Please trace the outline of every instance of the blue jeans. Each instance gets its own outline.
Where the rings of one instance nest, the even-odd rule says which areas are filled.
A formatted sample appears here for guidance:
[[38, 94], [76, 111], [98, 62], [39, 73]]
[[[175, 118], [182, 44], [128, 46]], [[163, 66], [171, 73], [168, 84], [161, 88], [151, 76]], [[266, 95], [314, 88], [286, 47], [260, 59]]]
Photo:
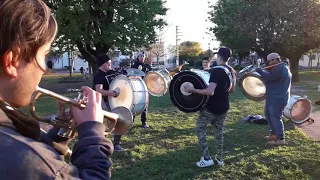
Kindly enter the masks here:
[[266, 119], [268, 122], [268, 123], [270, 130], [270, 134], [273, 135], [273, 134], [277, 136], [277, 139], [284, 139], [284, 127], [283, 122], [281, 118], [284, 109], [286, 105], [286, 103], [280, 102], [268, 101], [267, 99], [264, 111]]

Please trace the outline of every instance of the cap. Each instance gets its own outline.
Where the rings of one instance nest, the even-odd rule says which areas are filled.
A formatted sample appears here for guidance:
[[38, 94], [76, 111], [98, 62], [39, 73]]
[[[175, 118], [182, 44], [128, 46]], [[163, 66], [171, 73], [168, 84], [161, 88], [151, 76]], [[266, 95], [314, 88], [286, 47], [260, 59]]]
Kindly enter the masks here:
[[111, 60], [109, 56], [105, 54], [100, 54], [96, 56], [97, 62], [98, 67], [99, 67], [105, 63], [106, 62], [110, 60]]
[[230, 48], [226, 47], [223, 47], [219, 48], [218, 52], [217, 52], [213, 54], [217, 54], [226, 58], [228, 58], [232, 56], [232, 52]]
[[144, 55], [144, 54], [143, 50], [141, 53], [140, 51], [137, 55], [137, 57]]
[[267, 61], [268, 61], [279, 58], [280, 60], [280, 57], [278, 53], [271, 53], [267, 55]]

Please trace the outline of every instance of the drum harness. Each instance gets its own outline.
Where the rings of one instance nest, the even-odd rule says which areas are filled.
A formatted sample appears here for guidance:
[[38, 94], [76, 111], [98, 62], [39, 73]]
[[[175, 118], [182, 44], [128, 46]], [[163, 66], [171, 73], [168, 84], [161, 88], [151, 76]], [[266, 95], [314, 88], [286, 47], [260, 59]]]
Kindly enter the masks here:
[[228, 68], [222, 65], [218, 65], [220, 66], [216, 66], [211, 69], [214, 69], [219, 68], [224, 70], [227, 75], [228, 75], [230, 83], [230, 85], [228, 89], [228, 91], [232, 88], [233, 82], [233, 78], [232, 74]]
[[[222, 65], [218, 65], [220, 66], [215, 66], [211, 69], [219, 69], [217, 68], [223, 69], [228, 76], [229, 77], [230, 85], [228, 89], [228, 92], [230, 90], [233, 84], [233, 78], [232, 74], [229, 69]], [[204, 108], [207, 104], [207, 101], [203, 106]]]

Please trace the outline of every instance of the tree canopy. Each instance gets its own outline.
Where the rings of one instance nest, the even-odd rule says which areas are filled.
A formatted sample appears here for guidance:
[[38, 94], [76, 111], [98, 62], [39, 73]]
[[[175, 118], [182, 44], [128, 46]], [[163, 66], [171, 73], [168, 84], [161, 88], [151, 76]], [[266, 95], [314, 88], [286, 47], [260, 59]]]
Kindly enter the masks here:
[[291, 63], [291, 69], [293, 73], [293, 81], [298, 81], [298, 70], [299, 60], [303, 53], [311, 49], [319, 48], [320, 42], [320, 17], [320, 5], [318, 0], [270, 0], [266, 1], [262, 0], [251, 1], [245, 0], [219, 0], [216, 4], [212, 5], [209, 14], [209, 19], [214, 25], [209, 29], [221, 43], [221, 45], [227, 46], [238, 52], [242, 52], [248, 50], [253, 47], [261, 49], [267, 53], [273, 52], [277, 52], [283, 57], [289, 58]]
[[179, 53], [180, 55], [191, 56], [198, 56], [202, 53], [201, 44], [198, 42], [187, 41], [180, 43], [179, 48]]
[[95, 55], [102, 53], [106, 53], [112, 48], [117, 47], [123, 50], [129, 49], [134, 50], [151, 44], [155, 41], [157, 36], [156, 31], [167, 24], [163, 18], [166, 14], [167, 10], [164, 6], [164, 0], [136, 0], [132, 1], [118, 0], [99, 1], [95, 0], [65, 0], [61, 1], [51, 0], [45, 0], [47, 4], [51, 7], [56, 17], [59, 26], [58, 37], [56, 41], [56, 44], [61, 47], [65, 47], [69, 44], [76, 47], [80, 51], [82, 55], [91, 65], [95, 65]]

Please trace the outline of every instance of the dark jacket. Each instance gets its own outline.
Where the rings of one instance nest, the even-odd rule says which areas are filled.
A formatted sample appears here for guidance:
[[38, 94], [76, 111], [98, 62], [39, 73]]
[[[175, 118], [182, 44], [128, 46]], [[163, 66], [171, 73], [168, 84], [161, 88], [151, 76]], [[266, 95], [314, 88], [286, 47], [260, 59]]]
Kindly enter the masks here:
[[142, 71], [146, 73], [150, 71], [152, 71], [152, 67], [148, 64], [144, 63], [140, 63], [137, 59], [134, 63], [134, 65], [132, 65], [132, 68], [138, 69], [141, 64], [142, 68]]
[[[101, 123], [97, 122], [86, 122], [82, 124], [77, 128], [78, 134], [78, 141], [74, 146], [70, 164], [65, 163], [58, 152], [50, 146], [41, 142], [25, 136], [17, 132], [21, 128], [17, 128], [14, 124], [17, 124], [16, 120], [10, 120], [5, 112], [0, 108], [0, 161], [0, 179], [29, 180], [65, 179], [110, 179], [110, 168], [112, 164], [109, 158], [113, 151], [113, 146], [111, 141], [104, 137], [105, 126]], [[53, 128], [49, 133], [48, 137], [55, 139], [59, 139], [54, 132], [56, 132], [57, 128]], [[24, 121], [20, 121], [19, 124]]]
[[261, 76], [264, 81], [265, 79], [266, 85], [266, 100], [269, 102], [273, 102], [277, 103], [279, 102], [284, 103], [286, 104], [290, 97], [291, 80], [292, 76], [289, 67], [284, 63], [276, 66], [270, 71], [266, 71], [259, 68], [256, 70]]

